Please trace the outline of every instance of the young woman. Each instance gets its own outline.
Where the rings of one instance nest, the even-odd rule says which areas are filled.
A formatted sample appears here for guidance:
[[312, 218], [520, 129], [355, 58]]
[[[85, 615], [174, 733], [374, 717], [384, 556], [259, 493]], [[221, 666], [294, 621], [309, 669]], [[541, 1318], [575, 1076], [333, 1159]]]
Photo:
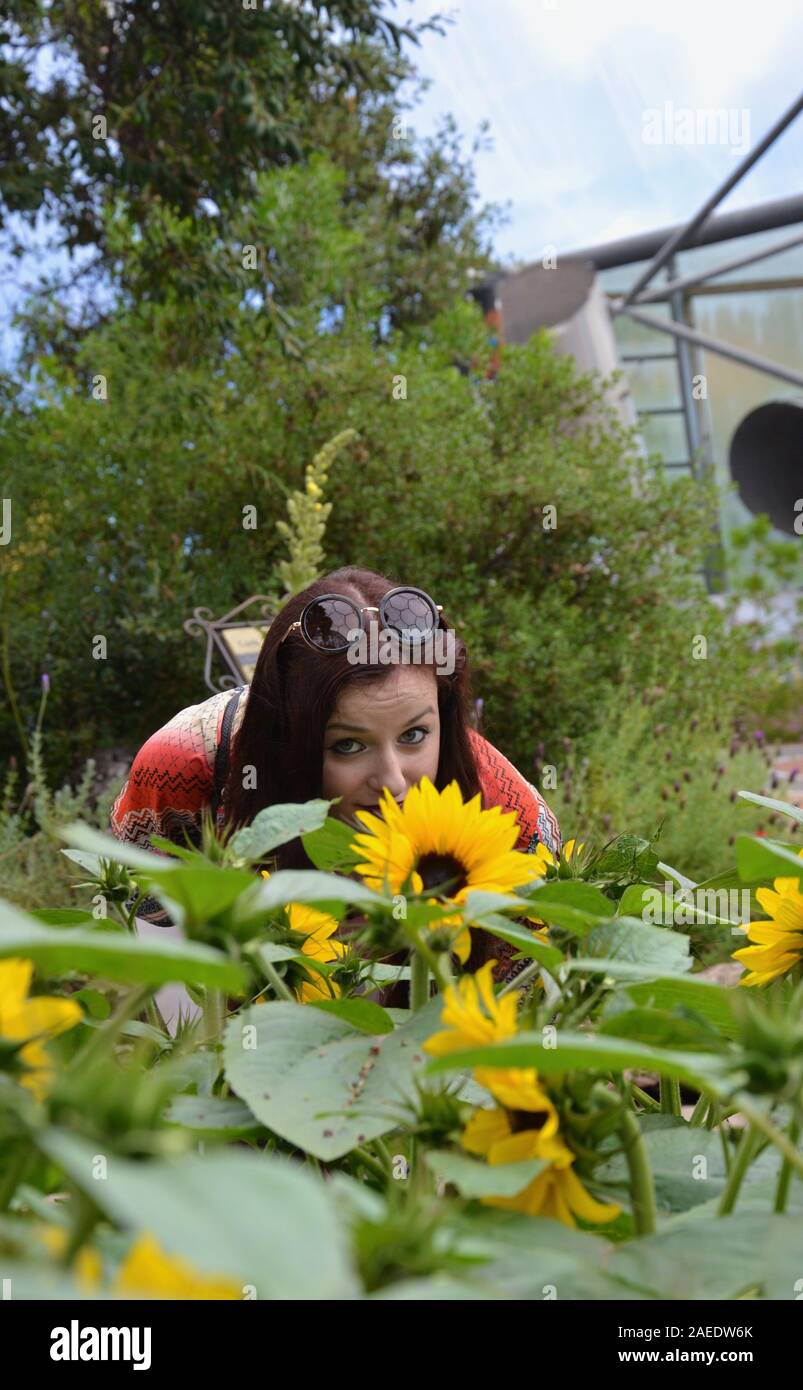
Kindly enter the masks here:
[[[111, 827], [116, 837], [152, 848], [148, 837], [154, 833], [180, 843], [198, 841], [201, 813], [209, 805], [218, 820], [247, 825], [264, 806], [340, 796], [331, 813], [361, 832], [356, 810], [376, 810], [384, 787], [399, 802], [426, 775], [440, 791], [455, 778], [466, 801], [480, 792], [483, 807], [515, 812], [520, 826], [516, 849], [532, 853], [540, 842], [557, 856], [562, 846], [557, 821], [538, 791], [472, 725], [473, 710], [467, 651], [430, 595], [365, 569], [346, 567], [327, 574], [289, 600], [273, 621], [262, 646], [251, 683], [237, 691], [225, 691], [178, 713], [143, 744], [112, 810]], [[467, 968], [473, 970], [492, 955], [497, 957], [496, 978], [512, 978], [526, 961], [511, 965], [512, 946], [477, 930]], [[372, 623], [376, 631], [404, 634], [395, 651], [419, 646], [420, 661], [384, 663], [366, 641]], [[278, 850], [278, 868], [313, 867], [299, 838]], [[139, 913], [151, 922], [169, 924], [171, 920], [155, 900], [148, 899]]]

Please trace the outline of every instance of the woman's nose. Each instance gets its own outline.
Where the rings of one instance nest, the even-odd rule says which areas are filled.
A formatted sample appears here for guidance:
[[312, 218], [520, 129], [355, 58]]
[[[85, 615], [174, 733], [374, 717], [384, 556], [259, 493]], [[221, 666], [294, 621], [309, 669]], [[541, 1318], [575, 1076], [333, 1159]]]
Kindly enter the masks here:
[[387, 787], [393, 797], [398, 800], [402, 799], [408, 789], [398, 756], [390, 752], [379, 759], [368, 780], [368, 785], [378, 800], [383, 788]]

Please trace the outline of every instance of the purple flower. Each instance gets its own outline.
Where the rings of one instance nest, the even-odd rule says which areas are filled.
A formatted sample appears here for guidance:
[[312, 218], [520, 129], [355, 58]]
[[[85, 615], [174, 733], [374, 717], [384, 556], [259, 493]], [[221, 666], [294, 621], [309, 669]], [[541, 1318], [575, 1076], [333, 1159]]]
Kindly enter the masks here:
[[50, 678], [48, 673], [43, 673], [41, 677], [41, 681], [43, 692], [48, 693], [50, 689]]
[[754, 738], [757, 743], [761, 744], [765, 741], [765, 737], [764, 732], [760, 730], [756, 730], [754, 733]]

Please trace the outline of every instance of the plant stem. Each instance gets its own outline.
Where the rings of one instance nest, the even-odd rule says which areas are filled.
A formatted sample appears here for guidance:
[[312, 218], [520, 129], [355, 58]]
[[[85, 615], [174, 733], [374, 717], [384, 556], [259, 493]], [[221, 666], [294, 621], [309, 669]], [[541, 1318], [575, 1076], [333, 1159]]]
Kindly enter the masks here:
[[220, 1038], [224, 1027], [226, 1012], [226, 996], [222, 991], [209, 988], [206, 992], [206, 996], [203, 1011], [203, 1032], [204, 1040], [212, 1044], [216, 1043]]
[[681, 1116], [680, 1097], [680, 1084], [677, 1078], [660, 1076], [660, 1113]]
[[380, 1159], [386, 1167], [388, 1177], [392, 1177], [393, 1171], [393, 1160], [385, 1142], [380, 1138], [376, 1138], [373, 1142], [378, 1155]]
[[776, 1127], [767, 1115], [754, 1105], [748, 1096], [742, 1095], [736, 1098], [740, 1112], [775, 1145], [789, 1162], [792, 1169], [803, 1177], [803, 1154], [790, 1140], [784, 1132]]
[[417, 1011], [426, 1004], [429, 998], [429, 963], [419, 949], [414, 949], [411, 960], [410, 997], [410, 1007], [412, 1011]]
[[735, 1206], [740, 1188], [754, 1155], [759, 1135], [756, 1126], [752, 1123], [743, 1131], [720, 1203], [718, 1215], [722, 1216], [731, 1212]]
[[261, 962], [261, 967], [274, 990], [279, 997], [291, 1002], [297, 1002], [294, 995], [272, 963], [263, 959]]
[[517, 976], [503, 985], [501, 989], [497, 992], [496, 997], [499, 998], [513, 989], [517, 989], [525, 985], [539, 973], [541, 969], [541, 963], [534, 959], [530, 964], [525, 967]]
[[[792, 1170], [788, 1157], [784, 1155], [782, 1167], [778, 1178], [774, 1206], [774, 1210], [780, 1213], [785, 1210]], [[790, 1124], [788, 1132], [789, 1142], [796, 1146], [800, 1133], [800, 1122], [795, 1118]]]
[[709, 1098], [704, 1092], [700, 1094], [690, 1118], [689, 1124], [696, 1127], [702, 1125], [704, 1116], [709, 1106]]
[[[411, 958], [411, 967], [416, 955], [420, 955], [426, 962], [435, 979], [438, 991], [442, 993], [452, 982], [451, 971], [445, 957], [445, 953], [433, 951], [428, 945], [423, 938], [422, 932], [418, 931], [408, 923], [405, 928], [412, 942], [412, 949], [415, 954]], [[411, 993], [412, 991], [412, 971], [411, 973]]]
[[644, 1139], [636, 1117], [630, 1108], [624, 1107], [619, 1127], [629, 1172], [633, 1216], [637, 1233], [642, 1236], [655, 1232], [656, 1218], [656, 1208], [653, 1175]]
[[84, 1067], [107, 1048], [113, 1046], [123, 1027], [128, 1020], [135, 1017], [142, 1011], [154, 988], [153, 984], [146, 984], [133, 990], [122, 999], [114, 1013], [95, 1033], [84, 1048], [72, 1058], [66, 1069], [70, 1070]]
[[387, 1174], [381, 1163], [363, 1148], [360, 1146], [354, 1146], [352, 1152], [367, 1169], [384, 1184], [387, 1179]]
[[658, 1100], [657, 1100], [631, 1081], [631, 1090], [634, 1098], [640, 1101], [645, 1107], [654, 1112], [659, 1112], [661, 1108]]
[[610, 1108], [621, 1107], [621, 1114], [617, 1126], [628, 1168], [632, 1209], [636, 1233], [641, 1235], [654, 1234], [656, 1223], [656, 1207], [653, 1175], [643, 1135], [636, 1116], [630, 1106], [630, 1097], [611, 1092], [603, 1086], [594, 1088], [594, 1095], [602, 1104]]
[[724, 1121], [719, 1124], [718, 1131], [721, 1142], [726, 1175], [729, 1176], [732, 1168], [732, 1158], [728, 1138], [728, 1134], [731, 1128], [726, 1129]]

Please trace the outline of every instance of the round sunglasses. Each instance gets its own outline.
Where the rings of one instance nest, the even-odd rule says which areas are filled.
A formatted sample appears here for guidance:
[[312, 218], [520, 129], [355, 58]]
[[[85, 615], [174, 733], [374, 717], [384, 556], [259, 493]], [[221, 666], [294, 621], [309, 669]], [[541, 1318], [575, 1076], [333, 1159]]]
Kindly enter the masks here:
[[406, 641], [412, 644], [421, 642], [439, 627], [442, 608], [425, 591], [412, 587], [400, 587], [389, 590], [378, 606], [360, 607], [354, 600], [338, 594], [325, 594], [310, 601], [301, 612], [300, 618], [290, 625], [280, 641], [280, 646], [293, 631], [298, 630], [307, 645], [324, 652], [342, 652], [358, 640], [367, 627], [362, 614], [379, 614], [383, 627], [397, 633]]

